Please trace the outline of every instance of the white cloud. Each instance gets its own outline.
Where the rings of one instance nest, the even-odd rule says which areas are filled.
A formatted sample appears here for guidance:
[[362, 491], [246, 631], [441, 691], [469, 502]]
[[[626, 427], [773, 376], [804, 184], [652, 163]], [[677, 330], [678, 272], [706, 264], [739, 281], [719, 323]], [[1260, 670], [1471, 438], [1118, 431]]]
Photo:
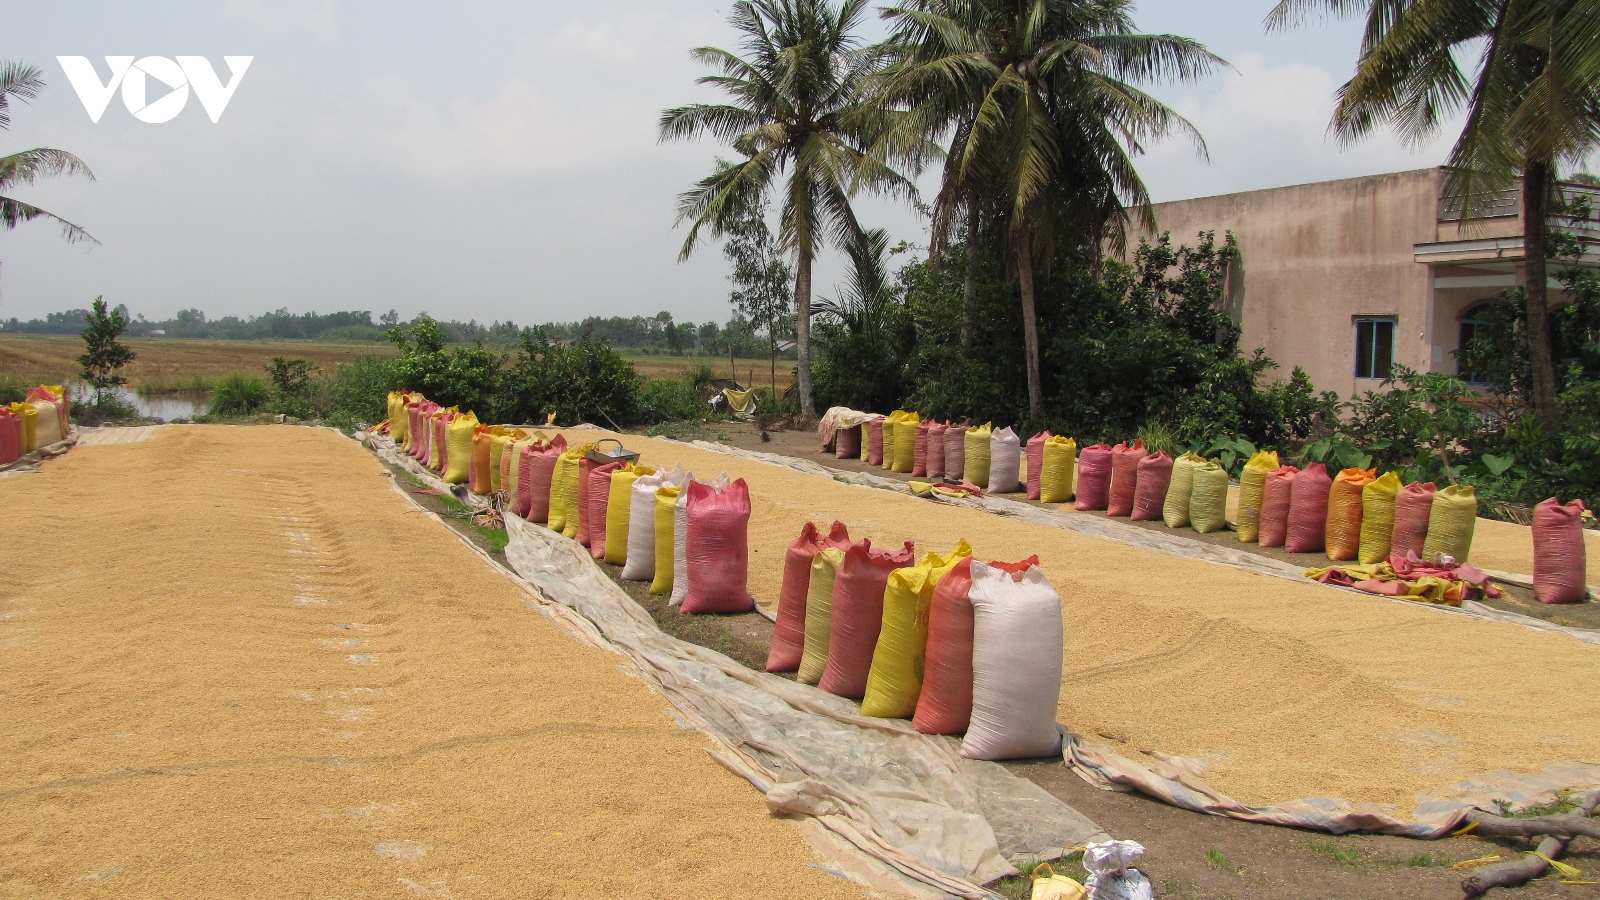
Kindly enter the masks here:
[[305, 31], [320, 39], [329, 40], [338, 34], [338, 0], [230, 0], [224, 12], [227, 17], [242, 19], [270, 32]]

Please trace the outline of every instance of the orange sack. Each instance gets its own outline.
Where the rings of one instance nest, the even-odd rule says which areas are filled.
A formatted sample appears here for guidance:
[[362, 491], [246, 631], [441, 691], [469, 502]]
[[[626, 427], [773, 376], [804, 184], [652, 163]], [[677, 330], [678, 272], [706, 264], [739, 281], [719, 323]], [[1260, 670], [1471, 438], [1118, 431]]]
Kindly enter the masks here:
[[1140, 461], [1149, 455], [1143, 440], [1136, 439], [1132, 444], [1120, 443], [1112, 449], [1112, 467], [1107, 515], [1114, 517], [1126, 517], [1132, 514], [1136, 495]]
[[1331, 485], [1325, 524], [1326, 557], [1336, 562], [1358, 559], [1363, 511], [1363, 488], [1376, 479], [1376, 469], [1349, 468], [1340, 472]]
[[492, 493], [490, 467], [492, 438], [491, 427], [484, 425], [479, 425], [474, 428], [472, 440], [472, 452], [469, 467], [469, 482], [471, 491], [476, 494], [484, 495]]
[[1391, 546], [1391, 555], [1405, 557], [1408, 552], [1415, 553], [1420, 559], [1425, 544], [1434, 495], [1437, 491], [1435, 483], [1412, 483], [1404, 487], [1397, 496], [1394, 531]]

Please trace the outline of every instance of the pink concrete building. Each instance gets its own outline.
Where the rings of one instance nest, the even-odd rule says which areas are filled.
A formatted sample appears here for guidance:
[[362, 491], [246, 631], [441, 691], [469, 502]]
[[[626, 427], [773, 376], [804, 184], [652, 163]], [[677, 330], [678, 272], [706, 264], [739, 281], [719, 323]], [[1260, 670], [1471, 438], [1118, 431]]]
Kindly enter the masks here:
[[[1278, 375], [1285, 378], [1296, 364], [1305, 369], [1318, 390], [1334, 390], [1344, 397], [1378, 387], [1395, 363], [1417, 370], [1459, 373], [1454, 353], [1477, 326], [1472, 313], [1486, 300], [1520, 283], [1523, 251], [1520, 194], [1516, 188], [1492, 196], [1487, 215], [1462, 222], [1459, 204], [1442, 200], [1443, 169], [1427, 169], [1155, 204], [1159, 229], [1171, 233], [1173, 244], [1192, 243], [1201, 231], [1234, 232], [1241, 254], [1230, 275], [1225, 303], [1243, 330], [1241, 346], [1247, 353], [1260, 346], [1283, 367]], [[1600, 265], [1600, 223], [1590, 220], [1577, 225], [1590, 261]], [[1596, 194], [1595, 189], [1563, 184], [1562, 191]], [[1552, 305], [1566, 302], [1560, 290], [1553, 290]]]

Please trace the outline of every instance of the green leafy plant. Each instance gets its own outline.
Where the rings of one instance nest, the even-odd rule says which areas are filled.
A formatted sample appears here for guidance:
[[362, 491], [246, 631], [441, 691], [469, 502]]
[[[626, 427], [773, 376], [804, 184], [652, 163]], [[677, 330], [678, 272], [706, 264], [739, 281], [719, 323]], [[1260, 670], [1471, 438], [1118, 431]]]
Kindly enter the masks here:
[[314, 417], [317, 411], [311, 401], [312, 376], [316, 369], [306, 359], [278, 357], [273, 357], [267, 369], [273, 388], [273, 410], [278, 413], [304, 419]]
[[263, 410], [271, 398], [270, 390], [264, 381], [254, 376], [242, 373], [232, 373], [217, 380], [213, 388], [207, 410], [208, 416], [238, 417], [251, 415]]
[[82, 335], [87, 351], [77, 359], [81, 367], [80, 377], [94, 389], [96, 406], [104, 405], [108, 391], [127, 383], [127, 379], [121, 374], [121, 369], [136, 358], [136, 354], [118, 340], [128, 325], [128, 320], [121, 308], [109, 311], [103, 297], [95, 297]]

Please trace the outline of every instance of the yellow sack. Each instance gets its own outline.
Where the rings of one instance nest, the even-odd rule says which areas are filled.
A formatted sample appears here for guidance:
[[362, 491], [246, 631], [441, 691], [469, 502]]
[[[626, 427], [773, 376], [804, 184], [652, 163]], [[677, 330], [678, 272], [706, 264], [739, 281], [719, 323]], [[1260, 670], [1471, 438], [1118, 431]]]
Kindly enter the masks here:
[[491, 429], [490, 438], [490, 465], [489, 478], [491, 491], [498, 491], [502, 490], [501, 466], [503, 453], [512, 436], [512, 430], [503, 425], [496, 425]]
[[831, 547], [819, 551], [813, 559], [806, 602], [805, 634], [802, 658], [796, 677], [800, 683], [815, 685], [819, 683], [826, 668], [831, 640], [831, 602], [834, 584], [845, 551]]
[[892, 471], [900, 473], [911, 474], [914, 470], [916, 436], [921, 416], [915, 412], [908, 412], [896, 423], [894, 434]]
[[401, 419], [397, 410], [399, 406], [399, 393], [392, 391], [387, 393], [386, 402], [386, 417], [390, 425], [390, 435], [397, 445], [403, 447], [406, 440], [406, 434], [408, 421]]
[[1433, 560], [1436, 554], [1442, 552], [1452, 557], [1459, 563], [1467, 563], [1473, 539], [1478, 505], [1474, 487], [1452, 485], [1436, 492], [1433, 497], [1428, 524], [1428, 530], [1422, 553], [1423, 560]]
[[1237, 517], [1237, 533], [1240, 542], [1253, 543], [1258, 542], [1261, 511], [1267, 474], [1280, 468], [1279, 455], [1274, 451], [1258, 451], [1251, 458], [1243, 470], [1240, 481], [1240, 495]]
[[1064, 503], [1073, 499], [1073, 472], [1076, 465], [1077, 445], [1073, 437], [1053, 436], [1044, 443], [1040, 482], [1041, 488], [1040, 501], [1047, 503]]
[[898, 431], [898, 423], [908, 414], [902, 410], [896, 410], [890, 414], [882, 424], [882, 449], [881, 468], [892, 471], [894, 466]]
[[1195, 469], [1207, 463], [1204, 458], [1191, 451], [1175, 460], [1170, 483], [1163, 507], [1163, 521], [1168, 528], [1180, 528], [1190, 526], [1191, 514], [1190, 509], [1193, 490], [1193, 481]]
[[627, 547], [631, 514], [631, 501], [634, 482], [641, 476], [655, 474], [655, 468], [631, 463], [613, 473], [607, 504], [606, 538], [604, 561], [610, 564], [622, 567], [627, 561]]
[[675, 555], [674, 529], [675, 525], [676, 501], [683, 487], [676, 485], [670, 485], [659, 488], [656, 494], [655, 517], [655, 574], [649, 589], [651, 594], [671, 594], [674, 583]]
[[929, 613], [933, 592], [939, 580], [972, 552], [970, 545], [963, 538], [946, 557], [929, 552], [917, 566], [894, 569], [889, 576], [885, 592], [881, 632], [873, 655], [861, 708], [862, 715], [887, 718], [909, 718], [913, 715], [921, 690], [925, 664]]
[[1191, 526], [1199, 533], [1210, 533], [1222, 530], [1226, 523], [1226, 505], [1229, 483], [1227, 471], [1216, 460], [1207, 460], [1191, 468], [1192, 486], [1188, 511]]
[[37, 433], [38, 410], [29, 404], [20, 402], [10, 403], [10, 410], [20, 418], [22, 432], [19, 453], [25, 454], [37, 449], [36, 437]]
[[579, 448], [573, 448], [561, 454], [557, 461], [552, 478], [550, 492], [550, 509], [546, 527], [569, 538], [575, 538], [579, 521], [578, 497], [581, 461], [589, 445]]
[[1054, 873], [1049, 864], [1045, 863], [1033, 868], [1030, 900], [1085, 900], [1088, 895], [1084, 886], [1070, 877]]
[[1362, 490], [1362, 520], [1359, 541], [1358, 562], [1363, 565], [1372, 565], [1386, 561], [1390, 555], [1398, 494], [1402, 487], [1402, 483], [1397, 473], [1389, 472], [1364, 486]]
[[981, 488], [986, 487], [989, 481], [991, 454], [992, 422], [969, 429], [964, 436], [964, 466], [963, 479]]
[[466, 483], [469, 478], [471, 461], [473, 453], [473, 436], [479, 423], [474, 413], [470, 411], [463, 415], [459, 415], [446, 426], [448, 463], [441, 479], [450, 484]]

